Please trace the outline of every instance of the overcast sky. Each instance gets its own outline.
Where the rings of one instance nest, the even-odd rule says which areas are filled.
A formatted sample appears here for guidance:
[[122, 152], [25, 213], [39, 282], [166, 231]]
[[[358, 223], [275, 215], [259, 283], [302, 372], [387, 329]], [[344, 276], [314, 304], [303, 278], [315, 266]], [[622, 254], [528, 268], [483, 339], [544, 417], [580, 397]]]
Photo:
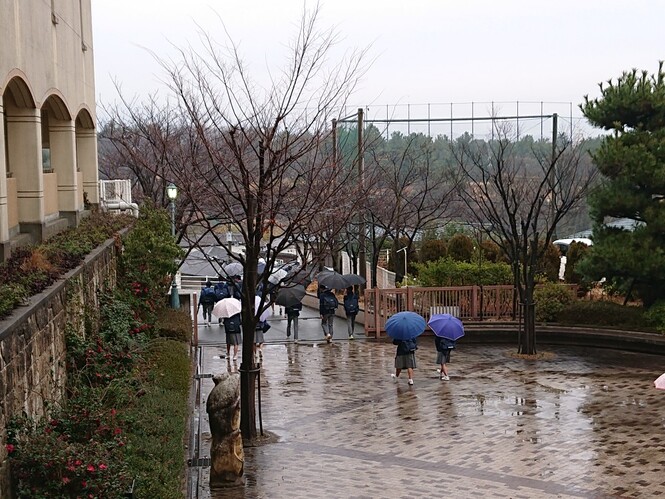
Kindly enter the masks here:
[[[351, 102], [357, 107], [435, 103], [496, 102], [522, 102], [520, 109], [525, 111], [528, 102], [573, 102], [574, 114], [585, 93], [597, 97], [599, 82], [620, 76], [623, 71], [635, 68], [656, 72], [659, 59], [665, 59], [665, 2], [654, 0], [564, 0], [554, 1], [520, 0], [321, 0], [320, 28], [335, 27], [341, 36], [341, 47], [347, 49], [370, 47], [369, 52], [373, 62]], [[210, 33], [220, 33], [222, 21], [252, 69], [265, 67], [266, 61], [279, 56], [279, 49], [292, 40], [304, 3], [297, 0], [93, 0], [92, 7], [97, 101], [105, 103], [118, 99], [112, 80], [121, 83], [125, 96], [144, 96], [158, 87], [161, 71], [149, 50], [166, 59], [174, 54], [171, 44], [179, 46], [198, 42], [197, 24]]]

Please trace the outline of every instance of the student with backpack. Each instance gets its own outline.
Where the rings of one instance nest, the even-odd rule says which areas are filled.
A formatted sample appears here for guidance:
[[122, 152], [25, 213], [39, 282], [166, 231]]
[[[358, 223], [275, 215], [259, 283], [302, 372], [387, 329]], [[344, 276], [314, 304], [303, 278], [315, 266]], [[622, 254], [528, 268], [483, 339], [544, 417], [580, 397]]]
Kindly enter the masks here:
[[353, 286], [347, 288], [344, 297], [344, 307], [347, 319], [347, 329], [349, 340], [354, 340], [355, 319], [359, 309], [359, 298], [358, 293], [354, 291]]
[[437, 352], [437, 364], [440, 364], [440, 369], [438, 370], [440, 374], [440, 380], [445, 381], [449, 380], [448, 372], [446, 364], [450, 362], [450, 357], [451, 351], [456, 347], [456, 342], [446, 338], [435, 336], [435, 345]]
[[339, 303], [334, 293], [329, 289], [322, 285], [319, 285], [319, 309], [324, 337], [328, 343], [331, 343], [333, 335], [333, 323], [336, 310], [339, 305]]
[[[221, 280], [214, 285], [215, 297], [216, 302], [223, 299], [231, 297], [231, 291], [228, 283], [224, 280]], [[222, 326], [222, 318], [219, 318], [218, 321], [219, 325]]]
[[199, 299], [198, 308], [203, 308], [203, 318], [206, 328], [210, 326], [213, 308], [216, 301], [215, 292], [212, 283], [208, 280], [203, 288], [201, 289], [201, 293]]
[[416, 365], [415, 351], [418, 349], [415, 337], [414, 339], [402, 340], [393, 339], [393, 344], [397, 345], [395, 360], [395, 373], [390, 375], [396, 383], [402, 370], [407, 369], [408, 384], [413, 386], [413, 371]]
[[285, 312], [287, 316], [287, 332], [286, 330], [287, 337], [291, 337], [291, 327], [293, 323], [294, 341], [296, 343], [298, 343], [298, 323], [300, 312], [302, 309], [302, 303], [298, 303], [290, 306], [285, 307]]
[[230, 354], [231, 346], [233, 346], [233, 361], [237, 360], [239, 346], [242, 342], [241, 331], [241, 315], [239, 313], [231, 317], [223, 319], [226, 338], [226, 344], [227, 360], [231, 360]]

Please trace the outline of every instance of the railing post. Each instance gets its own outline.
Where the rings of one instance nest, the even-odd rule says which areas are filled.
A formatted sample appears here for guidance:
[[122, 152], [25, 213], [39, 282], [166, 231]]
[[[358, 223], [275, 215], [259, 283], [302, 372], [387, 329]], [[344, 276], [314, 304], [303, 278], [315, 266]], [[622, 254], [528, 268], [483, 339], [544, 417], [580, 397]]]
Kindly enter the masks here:
[[381, 337], [381, 321], [380, 316], [381, 312], [380, 301], [380, 288], [376, 287], [378, 288], [374, 288], [374, 310], [375, 332], [375, 338], [378, 339]]
[[406, 298], [407, 302], [407, 306], [406, 310], [410, 311], [414, 311], [414, 306], [413, 299], [414, 295], [413, 288], [409, 286], [407, 286], [406, 291], [407, 289], [407, 294]]
[[473, 320], [476, 320], [478, 316], [478, 286], [474, 285], [473, 285], [472, 289], [472, 293], [471, 302], [472, 303], [471, 310], [471, 315]]

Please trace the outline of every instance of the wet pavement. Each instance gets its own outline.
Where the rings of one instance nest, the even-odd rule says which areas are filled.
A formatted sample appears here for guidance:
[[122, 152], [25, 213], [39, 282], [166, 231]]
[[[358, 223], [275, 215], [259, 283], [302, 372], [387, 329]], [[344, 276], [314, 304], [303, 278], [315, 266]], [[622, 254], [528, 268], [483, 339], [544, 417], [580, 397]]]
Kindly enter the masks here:
[[[395, 349], [391, 343], [368, 340], [357, 334], [354, 341], [347, 340], [345, 320], [335, 320], [335, 341], [325, 344], [316, 311], [306, 308], [300, 323], [300, 344], [294, 344], [285, 337], [286, 320], [277, 314], [270, 319], [272, 329], [267, 333], [261, 381], [263, 428], [278, 435], [279, 442], [245, 449], [245, 484], [236, 488], [210, 491], [208, 467], [199, 468], [198, 498], [407, 498], [464, 497], [525, 498], [558, 497], [656, 497], [665, 495], [665, 392], [654, 389], [653, 380], [665, 371], [665, 357], [609, 350], [541, 346], [541, 351], [552, 352], [549, 360], [530, 361], [514, 358], [515, 345], [466, 345], [460, 340], [449, 365], [451, 381], [439, 381], [432, 337], [420, 338], [413, 387], [404, 380], [391, 381]], [[223, 330], [216, 326], [200, 327], [201, 373], [214, 373], [237, 368], [224, 358]], [[205, 396], [213, 387], [212, 379], [202, 379], [201, 456], [209, 456], [210, 438], [205, 411]]]

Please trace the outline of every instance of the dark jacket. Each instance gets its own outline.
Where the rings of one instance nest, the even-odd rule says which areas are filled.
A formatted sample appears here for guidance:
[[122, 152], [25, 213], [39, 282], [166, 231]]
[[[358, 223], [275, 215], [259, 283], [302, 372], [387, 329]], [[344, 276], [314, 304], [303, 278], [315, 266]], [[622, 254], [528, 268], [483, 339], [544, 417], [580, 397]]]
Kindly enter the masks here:
[[393, 344], [397, 345], [397, 349], [396, 354], [398, 356], [403, 355], [407, 355], [412, 352], [413, 352], [418, 348], [417, 345], [416, 338], [409, 340], [396, 340], [398, 339], [393, 340]]
[[291, 306], [285, 307], [285, 312], [287, 316], [296, 317], [300, 316], [300, 312], [302, 309], [302, 303], [299, 303]]
[[435, 336], [435, 346], [437, 351], [444, 352], [450, 349], [454, 349], [456, 342], [448, 339], [437, 336]]
[[[321, 316], [326, 315], [334, 314], [337, 307], [338, 307], [339, 303], [334, 293], [330, 290], [326, 290], [321, 292], [319, 298], [319, 311]], [[334, 308], [332, 305], [334, 299]], [[330, 303], [330, 305], [327, 304]]]
[[344, 296], [344, 306], [345, 312], [347, 316], [357, 315], [359, 308], [359, 298], [357, 293], [351, 292], [353, 293], [346, 293]]

